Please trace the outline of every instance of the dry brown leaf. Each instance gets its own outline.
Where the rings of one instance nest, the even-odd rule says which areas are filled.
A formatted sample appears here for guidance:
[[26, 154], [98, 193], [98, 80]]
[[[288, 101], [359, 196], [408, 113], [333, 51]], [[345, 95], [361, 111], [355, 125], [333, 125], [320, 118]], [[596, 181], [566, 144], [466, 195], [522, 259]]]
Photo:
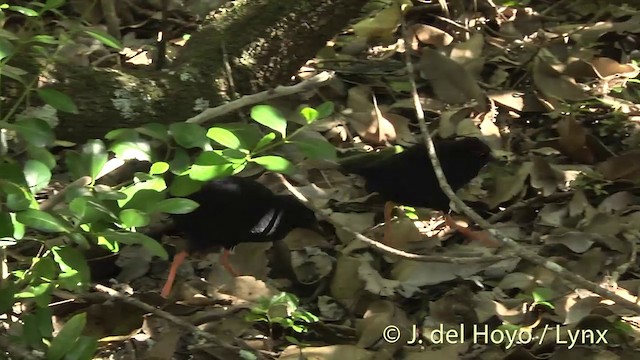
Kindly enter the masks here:
[[502, 90], [500, 91], [495, 91], [488, 94], [489, 98], [501, 106], [507, 107], [509, 109], [521, 112], [543, 112], [547, 110], [545, 108], [534, 94], [528, 93], [524, 94], [520, 92], [512, 90]]
[[401, 7], [394, 3], [386, 8], [378, 12], [374, 17], [365, 19], [353, 25], [353, 29], [356, 36], [369, 40], [372, 39], [376, 39], [389, 40], [393, 38], [393, 34], [400, 23], [402, 12]]
[[633, 150], [621, 155], [613, 157], [597, 165], [596, 169], [608, 180], [621, 180], [636, 181], [640, 180], [640, 150]]
[[536, 56], [533, 63], [532, 76], [537, 89], [546, 97], [548, 101], [555, 99], [566, 101], [580, 101], [588, 98], [581, 86], [577, 85], [575, 80], [558, 72], [553, 66], [545, 61], [542, 56]]
[[558, 186], [564, 183], [564, 176], [562, 172], [556, 169], [543, 158], [537, 156], [533, 156], [533, 166], [531, 172], [531, 185], [535, 188], [541, 190], [543, 196], [548, 196], [554, 193]]
[[483, 111], [486, 107], [486, 100], [483, 91], [474, 78], [465, 67], [452, 60], [438, 51], [430, 48], [424, 48], [422, 54], [419, 66], [421, 76], [430, 82], [436, 97], [448, 104], [462, 104], [474, 100], [478, 102], [477, 109]]
[[584, 163], [590, 164], [594, 162], [594, 156], [588, 147], [587, 138], [587, 133], [580, 123], [577, 122], [573, 116], [563, 116], [556, 125], [556, 128], [560, 136], [559, 142], [564, 153], [574, 160]]
[[364, 289], [364, 282], [360, 281], [358, 272], [361, 262], [360, 258], [346, 255], [340, 255], [337, 260], [335, 273], [330, 286], [331, 296], [335, 299], [340, 302], [348, 308], [350, 308], [357, 303], [359, 297]]
[[409, 35], [412, 40], [411, 47], [414, 50], [418, 50], [419, 46], [418, 41], [424, 44], [437, 46], [435, 47], [440, 48], [450, 45], [454, 38], [446, 32], [433, 26], [422, 24], [414, 24], [409, 27]]
[[494, 208], [502, 203], [510, 200], [522, 193], [526, 190], [526, 180], [529, 176], [533, 165], [530, 161], [522, 164], [516, 173], [510, 176], [507, 175], [503, 176], [498, 176], [495, 180], [495, 189], [492, 190], [492, 196], [483, 200], [490, 208]]

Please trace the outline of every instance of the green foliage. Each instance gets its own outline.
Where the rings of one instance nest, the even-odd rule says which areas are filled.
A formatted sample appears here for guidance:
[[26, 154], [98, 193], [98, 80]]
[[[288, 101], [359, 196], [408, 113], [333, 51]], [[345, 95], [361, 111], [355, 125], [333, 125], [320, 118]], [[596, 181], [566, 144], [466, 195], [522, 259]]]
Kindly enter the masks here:
[[[261, 298], [256, 306], [252, 308], [250, 314], [246, 315], [246, 320], [252, 322], [266, 322], [269, 326], [278, 325], [286, 330], [290, 329], [296, 333], [301, 334], [309, 331], [306, 325], [320, 320], [315, 315], [299, 307], [299, 299], [293, 294], [283, 292], [270, 298]], [[297, 340], [293, 337], [288, 336], [286, 337], [290, 342], [298, 344]]]
[[[14, 103], [0, 108], [0, 171], [0, 256], [9, 247], [28, 241], [42, 246], [37, 255], [28, 262], [10, 262], [10, 278], [0, 283], [0, 315], [11, 310], [16, 302], [31, 310], [21, 315], [22, 335], [16, 341], [45, 353], [47, 359], [91, 359], [97, 347], [96, 339], [82, 335], [86, 322], [84, 313], [71, 318], [54, 338], [49, 307], [54, 289], [63, 289], [73, 292], [87, 291], [91, 283], [90, 269], [83, 251], [94, 245], [117, 253], [123, 244], [139, 244], [158, 257], [167, 260], [168, 254], [160, 242], [141, 233], [139, 229], [150, 224], [153, 215], [158, 213], [183, 214], [194, 210], [198, 204], [184, 197], [196, 191], [207, 181], [235, 174], [250, 166], [258, 166], [270, 171], [291, 173], [296, 169], [292, 162], [275, 153], [278, 147], [289, 143], [310, 158], [336, 160], [336, 150], [328, 141], [308, 130], [317, 121], [330, 115], [334, 109], [332, 102], [315, 107], [301, 107], [297, 115], [297, 127], [276, 108], [266, 105], [255, 106], [251, 111], [252, 124], [223, 124], [207, 127], [191, 123], [160, 124], [148, 123], [137, 128], [112, 130], [102, 139], [95, 139], [66, 150], [61, 155], [50, 150], [61, 143], [54, 136], [55, 112], [79, 113], [72, 97], [51, 87], [39, 87], [39, 79], [47, 76], [38, 72], [59, 60], [60, 49], [73, 43], [78, 34], [86, 34], [112, 48], [120, 48], [118, 41], [107, 34], [98, 32], [70, 19], [63, 30], [51, 27], [51, 17], [68, 20], [58, 10], [65, 0], [44, 0], [40, 2], [28, 2], [28, 7], [0, 4], [0, 20], [20, 16], [29, 32], [14, 32], [0, 28], [0, 80], [18, 89]], [[291, 295], [283, 294], [263, 304], [267, 312], [257, 312], [257, 320], [279, 325], [298, 333], [306, 331], [304, 324], [317, 321], [316, 317], [298, 307], [298, 300]], [[97, 181], [114, 162], [129, 159], [148, 161], [151, 167], [115, 186], [100, 185]], [[71, 180], [88, 180], [68, 188], [53, 208], [42, 207], [35, 196], [51, 185], [53, 174], [69, 174]], [[30, 113], [23, 111], [34, 104], [45, 105]], [[49, 242], [54, 237], [63, 241]]]

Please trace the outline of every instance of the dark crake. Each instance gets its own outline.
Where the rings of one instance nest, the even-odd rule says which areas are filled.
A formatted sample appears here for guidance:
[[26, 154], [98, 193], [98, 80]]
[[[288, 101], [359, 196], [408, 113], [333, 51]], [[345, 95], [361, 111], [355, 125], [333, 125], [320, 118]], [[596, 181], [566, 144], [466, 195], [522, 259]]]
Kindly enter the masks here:
[[[315, 228], [317, 221], [313, 212], [290, 195], [276, 195], [263, 185], [251, 179], [234, 176], [208, 182], [199, 190], [188, 197], [201, 205], [190, 213], [172, 216], [176, 231], [183, 233], [187, 242], [186, 248], [174, 257], [168, 280], [161, 293], [164, 297], [169, 296], [176, 271], [189, 252], [200, 251], [216, 247], [230, 249], [243, 242], [266, 242], [282, 240], [293, 228]], [[228, 264], [222, 264], [229, 268]]]
[[[400, 153], [385, 157], [378, 161], [374, 160], [364, 163], [355, 163], [343, 167], [347, 171], [365, 177], [367, 191], [377, 192], [386, 200], [410, 206], [425, 207], [443, 211], [448, 211], [450, 201], [439, 185], [425, 145], [421, 143], [411, 147]], [[435, 142], [436, 152], [447, 180], [454, 192], [461, 188], [478, 175], [479, 171], [491, 160], [491, 149], [479, 139], [474, 137], [468, 137], [458, 140], [439, 140]]]

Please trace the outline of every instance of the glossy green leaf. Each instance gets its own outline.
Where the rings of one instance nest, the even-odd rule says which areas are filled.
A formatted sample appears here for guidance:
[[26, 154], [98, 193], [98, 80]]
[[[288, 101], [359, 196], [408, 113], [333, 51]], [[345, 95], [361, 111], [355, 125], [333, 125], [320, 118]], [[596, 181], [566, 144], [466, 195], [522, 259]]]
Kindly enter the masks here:
[[15, 211], [22, 211], [31, 207], [36, 209], [37, 205], [35, 198], [26, 185], [22, 186], [12, 181], [0, 179], [0, 191], [6, 194], [6, 205], [8, 209]]
[[161, 201], [157, 205], [155, 211], [172, 214], [184, 214], [189, 213], [196, 209], [199, 205], [198, 203], [192, 200], [184, 198], [172, 198]]
[[169, 130], [167, 126], [163, 124], [155, 123], [149, 123], [135, 129], [139, 133], [164, 142], [168, 141], [169, 137]]
[[166, 173], [169, 170], [170, 166], [167, 162], [157, 162], [153, 163], [150, 169], [149, 174], [154, 175], [158, 175]]
[[76, 248], [69, 246], [63, 247], [52, 247], [52, 253], [55, 261], [60, 269], [61, 273], [58, 277], [58, 282], [62, 287], [71, 291], [75, 291], [81, 289], [86, 288], [90, 282], [90, 270], [86, 260], [82, 253]]
[[116, 141], [110, 146], [109, 150], [114, 152], [118, 158], [123, 160], [132, 159], [136, 159], [142, 161], [150, 161], [152, 157], [152, 150], [150, 144], [144, 141]]
[[309, 107], [306, 107], [300, 110], [300, 114], [304, 117], [307, 123], [307, 124], [311, 124], [313, 122], [318, 119], [319, 115], [318, 111], [314, 109]]
[[30, 158], [38, 161], [46, 165], [48, 169], [53, 169], [56, 165], [56, 159], [53, 154], [44, 147], [40, 147], [29, 145], [27, 148], [27, 153]]
[[274, 130], [279, 133], [284, 137], [286, 136], [287, 122], [285, 117], [275, 108], [271, 106], [267, 105], [256, 105], [251, 110], [251, 118], [255, 121], [265, 126]]
[[201, 189], [203, 182], [191, 179], [188, 175], [184, 175], [175, 178], [172, 182], [169, 188], [169, 193], [173, 196], [182, 197], [187, 196]]
[[86, 336], [80, 336], [78, 340], [72, 349], [65, 356], [65, 360], [92, 360], [97, 350], [98, 344], [97, 339], [92, 337]]
[[299, 140], [290, 141], [294, 144], [308, 157], [312, 159], [324, 159], [332, 161], [337, 161], [337, 151], [335, 147], [325, 139], [315, 138], [308, 138], [303, 140]]
[[44, 188], [48, 185], [51, 178], [51, 172], [48, 167], [44, 164], [38, 161], [34, 160], [26, 160], [24, 170], [25, 178], [31, 190], [34, 194]]
[[59, 40], [53, 36], [48, 35], [44, 35], [40, 34], [42, 35], [38, 35], [32, 36], [29, 40], [29, 42], [34, 42], [41, 43], [49, 45], [56, 45], [60, 44], [60, 40]]
[[78, 110], [75, 104], [71, 98], [65, 94], [59, 91], [52, 88], [40, 88], [35, 91], [43, 101], [57, 110], [69, 113], [77, 114]]
[[291, 174], [295, 169], [294, 165], [286, 159], [279, 156], [263, 156], [261, 157], [254, 158], [250, 160], [264, 167], [268, 170], [281, 173], [287, 174]]
[[204, 148], [209, 142], [207, 135], [207, 131], [202, 127], [196, 124], [190, 123], [175, 123], [170, 125], [169, 129], [176, 143], [182, 147], [187, 149], [194, 148]]
[[215, 151], [208, 151], [200, 154], [195, 161], [187, 173], [191, 179], [198, 181], [204, 182], [231, 175], [233, 172], [233, 167], [229, 160]]
[[[20, 68], [16, 67], [6, 64], [4, 64], [0, 69], [0, 75], [9, 78], [18, 82], [23, 85], [27, 85], [27, 81], [24, 77], [25, 74], [28, 74], [28, 72]], [[3, 124], [3, 128], [7, 126]]]
[[113, 48], [118, 50], [122, 50], [122, 46], [118, 40], [112, 36], [105, 32], [93, 30], [84, 30], [84, 32], [91, 36], [105, 45], [106, 45]]
[[162, 245], [154, 239], [141, 233], [125, 232], [118, 232], [111, 230], [110, 230], [96, 234], [102, 236], [111, 241], [116, 241], [123, 244], [133, 245], [134, 244], [140, 245], [144, 247], [154, 255], [159, 257], [164, 260], [168, 260], [168, 254]]
[[55, 139], [55, 136], [49, 124], [44, 120], [32, 118], [25, 118], [19, 120], [7, 127], [8, 128], [15, 131], [30, 145], [37, 147], [47, 147], [53, 144]]
[[261, 150], [264, 147], [273, 142], [276, 138], [276, 134], [272, 132], [269, 132], [269, 133], [263, 136], [255, 147], [255, 151]]
[[119, 213], [120, 220], [123, 225], [128, 228], [139, 227], [147, 226], [150, 222], [150, 216], [146, 213], [142, 211], [135, 209], [126, 209]]
[[140, 133], [137, 129], [125, 128], [117, 128], [119, 129], [114, 129], [108, 132], [104, 135], [104, 139], [115, 141], [116, 140], [125, 141], [136, 142], [141, 140]]
[[335, 110], [335, 106], [333, 102], [329, 101], [327, 101], [316, 107], [317, 113], [318, 111], [318, 119], [322, 119], [327, 117], [331, 115], [334, 111]]
[[68, 232], [67, 228], [68, 224], [61, 219], [41, 210], [32, 209], [28, 209], [23, 211], [16, 213], [16, 219], [21, 223], [36, 230], [55, 233], [58, 232]]
[[13, 44], [13, 43], [6, 39], [0, 38], [0, 60], [4, 59], [11, 56], [15, 53], [15, 48]]
[[60, 7], [66, 3], [68, 1], [64, 0], [47, 0], [45, 3], [45, 5], [42, 10], [43, 12], [49, 10], [55, 9]]
[[57, 335], [52, 341], [46, 355], [47, 360], [62, 360], [66, 354], [73, 349], [81, 334], [86, 324], [86, 313], [81, 313], [75, 315], [65, 323], [63, 327]]
[[166, 196], [163, 191], [166, 189], [166, 185], [163, 179], [158, 180], [154, 180], [136, 184], [135, 184], [122, 191], [129, 197], [127, 199], [118, 201], [119, 206], [124, 209], [129, 208], [137, 209], [149, 212], [152, 212], [155, 205], [160, 201], [164, 200]]
[[22, 14], [23, 15], [29, 17], [36, 17], [40, 14], [34, 10], [25, 7], [19, 6], [9, 6], [8, 9]]
[[228, 148], [237, 149], [241, 146], [241, 142], [239, 138], [232, 132], [224, 128], [218, 127], [211, 127], [207, 132], [207, 137], [221, 145]]

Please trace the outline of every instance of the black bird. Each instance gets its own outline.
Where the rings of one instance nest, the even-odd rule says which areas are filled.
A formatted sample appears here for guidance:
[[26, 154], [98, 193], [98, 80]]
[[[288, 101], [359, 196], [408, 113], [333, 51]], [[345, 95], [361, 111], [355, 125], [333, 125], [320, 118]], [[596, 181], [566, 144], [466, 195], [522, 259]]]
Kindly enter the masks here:
[[[421, 143], [408, 148], [404, 151], [390, 156], [370, 156], [374, 158], [369, 162], [354, 162], [350, 161], [342, 164], [344, 170], [365, 177], [367, 191], [379, 193], [387, 202], [384, 213], [386, 225], [390, 220], [394, 203], [418, 207], [423, 207], [448, 212], [450, 200], [440, 187], [428, 154], [428, 149]], [[491, 160], [491, 148], [479, 139], [474, 137], [467, 137], [457, 140], [439, 140], [435, 142], [436, 151], [446, 178], [453, 191], [457, 191], [478, 175], [479, 171]], [[385, 227], [385, 242], [388, 242], [388, 228]]]
[[187, 197], [201, 205], [190, 213], [171, 216], [176, 230], [184, 234], [188, 244], [185, 249], [174, 256], [167, 281], [161, 293], [162, 297], [167, 297], [171, 291], [177, 270], [190, 252], [199, 251], [218, 246], [225, 248], [221, 262], [230, 272], [234, 273], [227, 261], [228, 250], [243, 242], [267, 242], [281, 240], [294, 228], [315, 228], [317, 221], [313, 212], [290, 195], [276, 195], [263, 185], [249, 178], [233, 176], [204, 183], [203, 188]]
[[[367, 163], [357, 163], [343, 164], [343, 168], [347, 171], [365, 177], [367, 191], [379, 193], [385, 200], [411, 206], [424, 207], [445, 211], [449, 209], [449, 199], [440, 188], [425, 145], [421, 143], [408, 148], [400, 153], [385, 157], [379, 160], [375, 159]], [[459, 140], [439, 140], [435, 142], [436, 151], [446, 178], [454, 192], [461, 188], [478, 175], [479, 171], [491, 160], [491, 149], [479, 139], [474, 137], [467, 137]]]

